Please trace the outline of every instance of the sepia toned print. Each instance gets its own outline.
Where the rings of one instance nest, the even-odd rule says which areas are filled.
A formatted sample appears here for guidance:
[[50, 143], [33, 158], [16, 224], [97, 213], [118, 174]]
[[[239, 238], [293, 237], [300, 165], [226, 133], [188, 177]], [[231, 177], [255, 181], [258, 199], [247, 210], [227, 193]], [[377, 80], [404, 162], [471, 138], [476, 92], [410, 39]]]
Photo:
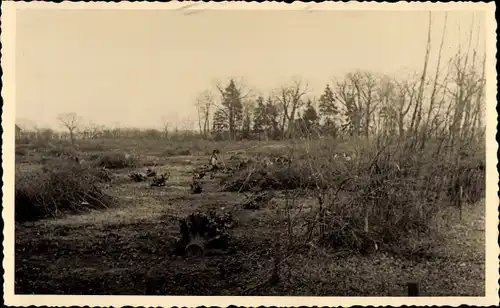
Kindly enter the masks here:
[[496, 145], [494, 4], [392, 4], [166, 3], [11, 3], [2, 4], [2, 55], [4, 111], [2, 121], [3, 128], [5, 297], [8, 305], [45, 305], [91, 303], [98, 305], [215, 306], [304, 305], [357, 305], [468, 304], [498, 303], [498, 174], [496, 170]]

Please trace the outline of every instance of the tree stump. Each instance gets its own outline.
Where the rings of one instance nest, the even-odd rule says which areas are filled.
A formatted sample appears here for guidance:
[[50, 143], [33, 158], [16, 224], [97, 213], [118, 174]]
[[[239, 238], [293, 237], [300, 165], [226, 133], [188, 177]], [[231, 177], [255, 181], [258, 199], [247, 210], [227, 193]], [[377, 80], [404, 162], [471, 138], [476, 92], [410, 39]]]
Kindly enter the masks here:
[[190, 184], [190, 189], [192, 194], [199, 194], [201, 193], [203, 189], [201, 183], [197, 181], [192, 181], [194, 182]]
[[226, 215], [219, 217], [214, 212], [204, 213], [197, 212], [180, 221], [180, 228], [181, 238], [178, 244], [179, 247], [178, 252], [186, 256], [203, 256], [206, 254], [206, 250], [215, 249], [220, 249], [224, 250], [228, 248], [228, 241], [229, 237], [226, 231], [231, 224], [231, 218]]
[[408, 291], [408, 296], [411, 297], [415, 297], [419, 296], [419, 288], [418, 283], [414, 282], [409, 282], [407, 283]]

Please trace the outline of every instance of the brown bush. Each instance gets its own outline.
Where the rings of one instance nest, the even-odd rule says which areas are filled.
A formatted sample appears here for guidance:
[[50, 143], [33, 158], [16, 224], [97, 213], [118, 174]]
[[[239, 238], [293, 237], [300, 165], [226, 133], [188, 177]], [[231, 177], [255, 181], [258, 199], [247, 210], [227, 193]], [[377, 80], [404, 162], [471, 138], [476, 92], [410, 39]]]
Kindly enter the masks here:
[[306, 188], [315, 189], [317, 185], [324, 186], [324, 184], [307, 166], [302, 163], [294, 163], [290, 165], [276, 165], [254, 164], [243, 167], [228, 175], [223, 177], [221, 180], [222, 191], [234, 191], [243, 192], [253, 190], [274, 190], [297, 189]]
[[[374, 249], [383, 249], [406, 255], [414, 255], [416, 250], [429, 251], [422, 246], [428, 247], [439, 240], [439, 233], [434, 229], [433, 220], [444, 206], [458, 204], [454, 200], [458, 193], [458, 187], [462, 188], [461, 206], [466, 203], [475, 202], [484, 197], [484, 158], [468, 156], [464, 159], [460, 159], [452, 154], [448, 157], [438, 153], [432, 148], [419, 149], [409, 148], [400, 143], [388, 143], [384, 145], [366, 142], [349, 150], [352, 159], [339, 158], [336, 147], [323, 144], [313, 145], [306, 151], [297, 151], [293, 154], [302, 160], [296, 159], [289, 165], [250, 165], [221, 180], [222, 190], [233, 191], [262, 190], [270, 189], [283, 190], [309, 190], [309, 194], [316, 195], [319, 206], [297, 221], [302, 221], [302, 231], [293, 231], [293, 236], [299, 242], [316, 241], [328, 246], [360, 252], [366, 252]], [[300, 206], [299, 202], [287, 202]]]
[[132, 156], [128, 157], [121, 153], [105, 153], [107, 154], [102, 154], [98, 157], [96, 159], [94, 163], [97, 166], [101, 167], [105, 167], [109, 169], [113, 169], [130, 168], [137, 167], [138, 163], [136, 158]]
[[167, 157], [178, 156], [187, 156], [192, 155], [192, 151], [190, 149], [182, 148], [171, 148], [164, 150], [162, 153], [162, 155]]
[[104, 208], [113, 203], [113, 197], [102, 191], [97, 184], [99, 180], [93, 173], [93, 169], [84, 169], [78, 164], [70, 160], [58, 159], [57, 163], [50, 163], [41, 169], [26, 172], [16, 171], [15, 196], [15, 219], [19, 222], [35, 220], [48, 217], [54, 217], [66, 213], [83, 211], [90, 208]]
[[78, 157], [79, 153], [72, 147], [68, 146], [62, 147], [64, 146], [62, 146], [53, 148], [47, 150], [47, 154], [51, 156], [62, 157]]
[[[463, 193], [460, 206], [477, 201], [484, 197], [484, 168], [480, 158], [459, 159], [455, 157], [437, 159], [432, 149], [407, 149], [402, 145], [390, 145], [383, 146], [365, 146], [356, 152], [356, 158], [350, 165], [343, 177], [349, 179], [346, 187], [338, 188], [338, 181], [330, 182], [329, 190], [348, 190], [349, 198], [343, 200], [332, 195], [328, 202], [322, 205], [325, 210], [323, 222], [326, 226], [326, 232], [318, 234], [330, 244], [358, 251], [362, 251], [367, 240], [377, 243], [379, 248], [383, 248], [402, 254], [415, 254], [414, 238], [428, 246], [438, 241], [440, 235], [433, 228], [433, 219], [445, 205], [455, 205], [459, 187], [462, 187]], [[328, 175], [332, 172], [323, 165], [319, 170]], [[342, 170], [337, 167], [336, 172]], [[424, 251], [430, 251], [419, 247]]]

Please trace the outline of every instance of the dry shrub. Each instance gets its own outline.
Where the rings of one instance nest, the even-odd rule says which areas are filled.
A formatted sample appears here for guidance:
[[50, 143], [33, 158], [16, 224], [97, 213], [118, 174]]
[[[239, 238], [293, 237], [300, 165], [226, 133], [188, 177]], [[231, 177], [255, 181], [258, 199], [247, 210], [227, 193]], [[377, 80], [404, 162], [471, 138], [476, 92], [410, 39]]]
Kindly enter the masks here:
[[170, 177], [171, 173], [168, 171], [164, 173], [159, 175], [154, 176], [151, 185], [150, 183], [150, 187], [162, 187], [166, 185], [166, 183]]
[[[380, 249], [406, 256], [422, 256], [430, 252], [431, 246], [440, 242], [440, 234], [433, 222], [444, 206], [463, 206], [469, 202], [474, 202], [484, 197], [484, 158], [471, 155], [459, 159], [458, 154], [449, 153], [445, 156], [435, 152], [434, 148], [416, 149], [397, 142], [364, 142], [350, 149], [351, 161], [335, 157], [337, 147], [329, 147], [324, 144], [306, 146], [306, 153], [295, 153], [305, 159], [298, 162], [294, 161], [289, 167], [277, 167], [249, 168], [232, 176], [225, 183], [225, 188], [232, 191], [245, 190], [257, 187], [264, 189], [307, 189], [317, 196], [317, 205], [299, 219], [295, 219], [295, 225], [289, 229], [297, 243], [316, 242], [328, 246], [362, 253]], [[287, 204], [296, 204], [289, 213], [300, 212], [300, 202], [292, 201]], [[455, 200], [458, 193], [458, 186], [462, 188], [463, 194], [459, 205]], [[294, 229], [300, 225], [299, 231]]]
[[450, 180], [452, 181], [448, 196], [451, 202], [455, 202], [455, 197], [460, 194], [460, 188], [462, 188], [462, 197], [464, 202], [470, 203], [474, 203], [484, 198], [485, 186], [485, 164], [479, 160], [471, 158], [470, 160], [460, 160], [458, 168], [452, 169]]
[[104, 142], [96, 140], [79, 140], [79, 149], [80, 151], [89, 152], [94, 152], [105, 151], [107, 147], [104, 146]]
[[274, 193], [265, 192], [264, 193], [260, 193], [253, 195], [249, 196], [248, 195], [246, 200], [241, 203], [241, 207], [244, 209], [258, 209], [262, 206], [267, 205], [274, 197]]
[[[344, 161], [331, 158], [314, 158], [314, 163], [315, 167], [311, 167], [307, 157], [304, 159], [295, 159], [290, 163], [276, 163], [269, 165], [262, 163], [250, 164], [225, 177], [221, 181], [222, 191], [239, 191], [241, 192], [253, 190], [284, 190], [307, 189], [326, 189], [334, 182], [342, 182], [350, 168], [348, 163]], [[298, 154], [305, 156], [305, 154]]]
[[168, 149], [167, 149], [162, 152], [162, 156], [170, 157], [175, 156], [187, 156], [192, 155], [192, 151], [190, 149], [182, 148], [170, 148]]
[[88, 168], [87, 171], [91, 173], [96, 179], [97, 181], [102, 182], [104, 183], [111, 182], [115, 176], [112, 172], [104, 168]]
[[231, 174], [222, 178], [221, 181], [222, 191], [236, 191], [241, 192], [255, 190], [282, 190], [289, 189], [314, 188], [318, 185], [323, 185], [322, 180], [318, 179], [317, 175], [312, 172], [304, 162], [295, 162], [290, 164], [279, 164], [267, 165], [263, 163], [251, 164], [240, 169]]
[[425, 201], [425, 197], [416, 189], [416, 183], [413, 179], [393, 176], [389, 177], [392, 172], [386, 171], [385, 175], [377, 175], [372, 173], [365, 176], [358, 176], [352, 179], [353, 190], [349, 191], [349, 198], [333, 200], [323, 205], [327, 211], [324, 217], [325, 233], [319, 235], [324, 244], [340, 248], [361, 252], [365, 252], [376, 247], [394, 251], [395, 247], [401, 253], [408, 251], [403, 244], [410, 235], [415, 233], [422, 237], [434, 235], [429, 223], [439, 208], [436, 204]]
[[16, 140], [15, 145], [15, 149], [21, 151], [29, 151], [27, 152], [35, 151], [37, 148], [35, 144], [31, 143], [20, 143], [20, 142]]
[[[42, 138], [32, 138], [24, 139], [24, 141], [23, 138], [20, 140], [16, 140], [16, 147], [21, 144], [25, 146], [28, 146], [39, 151], [44, 151], [53, 148], [55, 143], [53, 140], [50, 140]], [[56, 145], [61, 146], [66, 146], [68, 145], [59, 143]]]
[[28, 155], [28, 150], [25, 148], [18, 148], [16, 145], [15, 154], [17, 156], [24, 156]]
[[137, 158], [133, 156], [127, 156], [123, 153], [106, 153], [100, 155], [94, 162], [95, 165], [101, 167], [105, 167], [109, 169], [113, 169], [130, 168], [137, 167], [138, 163]]
[[104, 208], [108, 206], [113, 202], [113, 198], [109, 195], [103, 192], [97, 185], [98, 180], [92, 172], [92, 169], [83, 169], [80, 165], [69, 160], [59, 159], [56, 163], [52, 163], [45, 166], [40, 170], [35, 170], [27, 172], [16, 171], [15, 196], [15, 218], [17, 222], [31, 221], [52, 216], [54, 217], [64, 213], [79, 212], [91, 208]]
[[[463, 191], [460, 206], [468, 202], [475, 202], [484, 196], [484, 165], [480, 159], [461, 159], [451, 154], [447, 157], [436, 158], [436, 153], [428, 149], [411, 149], [399, 144], [388, 144], [382, 145], [374, 143], [368, 146], [365, 144], [356, 150], [355, 158], [347, 169], [335, 168], [335, 172], [346, 171], [339, 177], [348, 179], [345, 186], [339, 188], [339, 180], [331, 177], [333, 167], [321, 166], [315, 169], [331, 179], [328, 189], [319, 189], [319, 195], [329, 194], [328, 202], [324, 202], [321, 207], [323, 212], [319, 215], [321, 222], [325, 227], [324, 232], [316, 233], [324, 243], [357, 251], [365, 251], [367, 243], [375, 243], [378, 248], [382, 248], [404, 255], [421, 255], [439, 240], [440, 235], [433, 227], [432, 222], [437, 213], [446, 205], [457, 205], [456, 198], [460, 186]], [[348, 198], [340, 199], [332, 191], [348, 191]]]
[[80, 154], [76, 151], [76, 149], [70, 146], [59, 146], [61, 147], [57, 147], [51, 148], [47, 150], [47, 154], [51, 156], [62, 157], [76, 157]]
[[147, 181], [147, 175], [142, 173], [133, 172], [128, 175], [134, 182], [142, 182]]
[[94, 162], [100, 158], [103, 154], [99, 153], [93, 153], [89, 155], [88, 156], [88, 160], [93, 161], [94, 161]]

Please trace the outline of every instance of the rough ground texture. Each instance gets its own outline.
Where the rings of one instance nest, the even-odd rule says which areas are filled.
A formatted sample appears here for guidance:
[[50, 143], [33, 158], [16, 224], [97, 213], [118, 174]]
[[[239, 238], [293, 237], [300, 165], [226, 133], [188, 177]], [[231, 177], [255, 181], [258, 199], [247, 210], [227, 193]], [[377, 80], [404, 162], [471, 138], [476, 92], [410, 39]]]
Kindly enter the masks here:
[[[167, 169], [172, 172], [167, 187], [152, 188], [146, 183], [137, 183], [125, 180], [108, 188], [111, 193], [120, 196], [121, 205], [105, 210], [16, 225], [15, 262], [15, 290], [17, 294], [99, 294], [116, 295], [149, 294], [180, 295], [297, 295], [350, 296], [405, 296], [407, 281], [419, 281], [421, 296], [484, 296], [485, 259], [484, 226], [484, 202], [466, 207], [461, 222], [454, 211], [446, 212], [448, 224], [442, 226], [445, 241], [432, 257], [409, 260], [382, 253], [362, 256], [325, 249], [315, 248], [297, 250], [282, 259], [280, 282], [270, 283], [274, 260], [271, 254], [274, 226], [271, 206], [264, 206], [257, 210], [243, 210], [239, 204], [246, 198], [243, 194], [216, 191], [218, 180], [205, 180], [203, 194], [189, 194], [192, 166], [204, 163], [208, 157], [191, 157], [170, 157], [158, 170]], [[199, 208], [212, 208], [232, 212], [238, 224], [231, 232], [231, 252], [221, 255], [208, 255], [203, 258], [185, 258], [169, 255], [179, 234], [178, 220]], [[124, 179], [130, 170], [118, 170]]]

